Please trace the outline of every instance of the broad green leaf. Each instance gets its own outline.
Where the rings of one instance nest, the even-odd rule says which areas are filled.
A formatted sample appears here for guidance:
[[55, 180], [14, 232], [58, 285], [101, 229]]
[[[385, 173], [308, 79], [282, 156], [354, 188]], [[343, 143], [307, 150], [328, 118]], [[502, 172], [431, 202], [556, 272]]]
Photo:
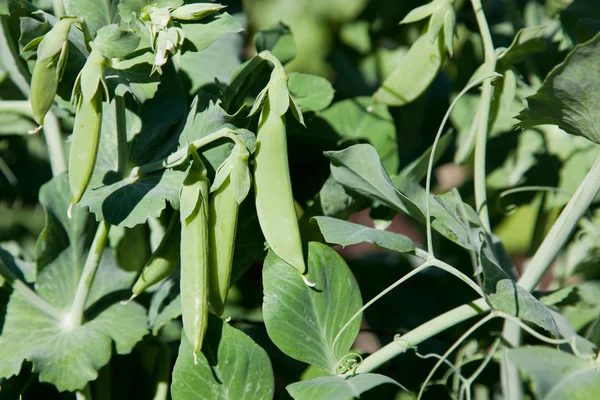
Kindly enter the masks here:
[[115, 58], [124, 58], [135, 50], [138, 46], [140, 41], [140, 37], [131, 32], [123, 30], [116, 24], [110, 24], [99, 29], [95, 38], [94, 42], [105, 57], [110, 59]]
[[112, 68], [106, 68], [106, 75], [117, 77], [109, 79], [107, 83], [108, 87], [114, 91], [116, 95], [125, 96], [126, 93], [131, 93], [138, 102], [142, 103], [154, 97], [158, 89], [160, 82], [160, 74], [152, 74], [153, 57], [151, 53], [147, 52], [138, 56], [117, 62], [112, 64]]
[[94, 38], [98, 30], [105, 26], [109, 25], [114, 22], [118, 22], [118, 13], [117, 11], [118, 1], [114, 0], [64, 0], [65, 11], [67, 16], [68, 15], [83, 17], [85, 21], [85, 25], [91, 37]]
[[[147, 332], [147, 319], [145, 309], [136, 303], [121, 306], [119, 292], [130, 287], [137, 274], [122, 270], [116, 263], [108, 248], [103, 254], [86, 303], [86, 319], [81, 326], [72, 327], [52, 318], [30, 304], [17, 292], [13, 292], [9, 301], [0, 339], [0, 358], [6, 362], [0, 363], [0, 377], [8, 377], [18, 373], [24, 360], [31, 362], [38, 373], [40, 381], [54, 384], [59, 391], [81, 389], [90, 381], [96, 379], [99, 369], [108, 363], [111, 356], [111, 343], [114, 341], [118, 354], [128, 354]], [[43, 261], [38, 260], [38, 266], [43, 266], [35, 282], [35, 289], [38, 295], [60, 310], [68, 311], [73, 300], [87, 251], [87, 246], [93, 227], [81, 207], [73, 208], [73, 219], [63, 218], [70, 202], [67, 178], [65, 174], [58, 176], [42, 187], [40, 198], [45, 207], [49, 221], [38, 242], [38, 254]]]
[[406, 236], [387, 231], [384, 231], [330, 217], [320, 216], [322, 217], [313, 217], [313, 220], [317, 222], [326, 242], [346, 246], [364, 242], [368, 242], [373, 243], [380, 247], [399, 252], [409, 253], [414, 251], [415, 247], [413, 241]]
[[405, 390], [407, 390], [391, 378], [378, 374], [369, 373], [365, 374], [361, 374], [345, 379], [341, 377], [333, 376], [321, 377], [311, 380], [294, 383], [285, 388], [293, 398], [298, 400], [313, 399], [344, 400], [351, 398], [358, 398], [363, 393], [375, 387], [386, 383], [395, 385]]
[[520, 286], [513, 280], [509, 276], [501, 267], [489, 244], [483, 241], [479, 255], [479, 260], [484, 277], [483, 284], [484, 291], [493, 305], [499, 310], [511, 315], [515, 316], [534, 323], [551, 333], [556, 337], [560, 337], [560, 332], [549, 308], [543, 304], [525, 289]]
[[[214, 85], [216, 78], [220, 84], [227, 85], [230, 81], [234, 72], [241, 63], [241, 56], [243, 45], [243, 36], [231, 33], [225, 33], [213, 43], [202, 51], [196, 52], [186, 52], [180, 58], [180, 67], [182, 71], [186, 73], [191, 82], [190, 94], [195, 94], [201, 89], [206, 86]], [[203, 68], [197, 68], [200, 64]]]
[[521, 29], [517, 32], [510, 46], [498, 56], [497, 71], [504, 71], [512, 66], [521, 62], [530, 55], [537, 52], [543, 52], [546, 48], [546, 43], [543, 37], [545, 28], [545, 26], [535, 26]]
[[261, 29], [255, 36], [254, 41], [257, 53], [259, 53], [264, 50], [269, 50], [282, 64], [286, 64], [295, 58], [296, 54], [296, 44], [292, 33], [288, 26], [281, 22], [279, 22], [275, 25], [265, 29]]
[[522, 111], [517, 117], [520, 121], [519, 126], [525, 128], [546, 124], [558, 125], [562, 129], [571, 134], [582, 136], [595, 143], [600, 143], [600, 129], [596, 124], [600, 116], [600, 101], [597, 95], [600, 69], [600, 33], [590, 40], [576, 47], [566, 58], [563, 62], [555, 67], [548, 76], [537, 93], [527, 98], [528, 107]]
[[299, 106], [302, 112], [311, 111], [320, 111], [326, 108], [332, 102], [334, 95], [334, 91], [329, 81], [322, 77], [307, 74], [291, 73], [288, 76], [288, 85], [290, 93]]
[[393, 106], [399, 106], [407, 104], [413, 101], [423, 93], [430, 86], [437, 74], [444, 60], [445, 52], [443, 40], [438, 37], [432, 42], [428, 34], [422, 34], [413, 44], [392, 73], [386, 78], [381, 87], [377, 90], [373, 96], [374, 103], [381, 103]]
[[[424, 223], [426, 194], [424, 188], [407, 177], [398, 182], [402, 185], [399, 189], [395, 188], [390, 178], [385, 171], [374, 148], [370, 145], [359, 144], [340, 151], [327, 151], [324, 155], [332, 160], [331, 169], [333, 178], [347, 189], [379, 202], [393, 210], [399, 211], [407, 214], [419, 221]], [[464, 233], [464, 229], [454, 216], [449, 213], [441, 204], [432, 199], [431, 204], [431, 211], [433, 218], [432, 227], [447, 238], [463, 247], [468, 249], [472, 248], [469, 237]]]
[[533, 392], [541, 399], [548, 400], [572, 399], [591, 400], [597, 399], [600, 394], [600, 372], [595, 361], [591, 359], [581, 359], [567, 353], [546, 347], [538, 346], [531, 346], [508, 350], [508, 356], [526, 376], [530, 379]]
[[315, 242], [310, 242], [308, 253], [308, 273], [306, 278], [317, 285], [313, 288], [307, 286], [298, 272], [276, 256], [273, 252], [269, 252], [263, 266], [263, 276], [264, 294], [263, 311], [266, 328], [269, 336], [279, 349], [292, 358], [323, 368], [333, 375], [337, 373], [338, 363], [346, 354], [357, 336], [361, 318], [356, 318], [340, 336], [335, 348], [332, 349], [334, 339], [340, 330], [362, 305], [359, 288], [352, 273], [342, 258], [328, 246]]
[[181, 26], [184, 30], [186, 42], [191, 42], [191, 51], [200, 51], [205, 49], [221, 36], [226, 33], [237, 33], [242, 31], [242, 28], [235, 18], [227, 13], [222, 13], [218, 15], [198, 22], [182, 23]]
[[[158, 217], [168, 201], [178, 209], [179, 190], [185, 176], [185, 172], [173, 169], [161, 170], [136, 178], [128, 177], [122, 178], [118, 172], [116, 120], [113, 104], [103, 103], [102, 131], [96, 165], [91, 182], [81, 201], [82, 205], [88, 206], [98, 220], [105, 220], [114, 225], [131, 227], [144, 222], [151, 216]], [[130, 167], [140, 165], [166, 157], [175, 150], [177, 135], [170, 135], [170, 129], [185, 116], [185, 97], [180, 84], [176, 79], [175, 72], [165, 69], [162, 76], [163, 80], [155, 97], [143, 103], [136, 114], [126, 109], [126, 118]]]
[[368, 141], [376, 150], [388, 174], [396, 174], [399, 164], [396, 131], [393, 119], [385, 105], [377, 105], [369, 112], [370, 99], [365, 97], [343, 100], [336, 103], [319, 113], [319, 114], [333, 129], [341, 138], [340, 142]]
[[266, 352], [249, 337], [241, 331], [234, 328], [219, 318], [211, 314], [209, 318], [208, 330], [204, 339], [201, 352], [198, 356], [198, 364], [195, 365], [190, 344], [185, 335], [181, 335], [182, 339], [174, 369], [171, 387], [171, 393], [173, 400], [218, 399], [230, 400], [246, 399], [272, 399], [274, 394], [274, 378], [270, 360]]

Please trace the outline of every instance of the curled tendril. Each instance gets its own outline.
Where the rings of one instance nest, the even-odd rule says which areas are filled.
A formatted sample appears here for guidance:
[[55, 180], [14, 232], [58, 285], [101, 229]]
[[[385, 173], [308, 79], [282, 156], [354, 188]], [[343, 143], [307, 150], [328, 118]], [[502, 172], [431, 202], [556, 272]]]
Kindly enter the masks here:
[[518, 206], [514, 204], [508, 204], [503, 207], [501, 203], [504, 198], [510, 195], [515, 193], [528, 192], [548, 192], [556, 194], [562, 194], [569, 197], [573, 195], [573, 193], [564, 189], [548, 186], [524, 186], [506, 190], [500, 193], [497, 199], [496, 204], [497, 209], [502, 212], [506, 215], [512, 215], [516, 210]]
[[358, 366], [362, 363], [363, 359], [361, 355], [357, 353], [348, 353], [339, 360], [337, 365], [336, 370], [338, 374], [348, 374], [350, 377], [355, 375], [355, 371]]

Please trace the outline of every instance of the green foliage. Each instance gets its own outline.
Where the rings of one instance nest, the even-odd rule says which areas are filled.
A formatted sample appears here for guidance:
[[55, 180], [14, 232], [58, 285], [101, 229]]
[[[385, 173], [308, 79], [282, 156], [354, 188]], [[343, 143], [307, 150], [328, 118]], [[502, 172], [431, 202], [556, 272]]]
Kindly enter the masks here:
[[[483, 398], [598, 399], [598, 348], [600, 344], [600, 223], [597, 198], [600, 187], [599, 75], [600, 9], [597, 1], [311, 0], [235, 0], [224, 4], [175, 0], [80, 0], [52, 1], [0, 0], [0, 397], [58, 399], [351, 399], [456, 399]], [[134, 283], [147, 278], [142, 290]]]

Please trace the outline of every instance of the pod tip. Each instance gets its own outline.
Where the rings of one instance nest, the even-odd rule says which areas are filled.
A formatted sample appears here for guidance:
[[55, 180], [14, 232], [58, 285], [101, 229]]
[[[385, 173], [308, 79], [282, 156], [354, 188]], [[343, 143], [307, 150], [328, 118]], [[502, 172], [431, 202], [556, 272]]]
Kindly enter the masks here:
[[314, 282], [309, 281], [304, 275], [301, 275], [302, 278], [306, 286], [311, 287], [311, 288], [316, 286], [316, 283]]
[[121, 301], [120, 304], [123, 305], [127, 305], [136, 297], [138, 296], [135, 294], [133, 294], [129, 299]]
[[72, 219], [72, 211], [74, 204], [72, 203], [71, 202], [68, 208], [67, 213], [68, 219]]
[[198, 359], [197, 354], [195, 351], [193, 354], [194, 361], [194, 365], [198, 365]]
[[28, 134], [33, 135], [37, 133], [41, 130], [43, 126], [41, 125], [40, 125], [35, 128], [30, 130], [28, 130]]

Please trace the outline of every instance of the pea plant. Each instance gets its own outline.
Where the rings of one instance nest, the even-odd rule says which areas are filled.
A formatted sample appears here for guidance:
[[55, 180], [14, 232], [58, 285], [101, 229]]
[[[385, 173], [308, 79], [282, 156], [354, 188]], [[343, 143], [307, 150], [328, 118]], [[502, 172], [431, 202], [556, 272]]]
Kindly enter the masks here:
[[600, 221], [596, 199], [600, 188], [600, 4], [595, 0], [570, 0], [296, 1], [195, 2], [184, 0], [0, 0], [0, 399], [331, 399], [599, 399], [600, 393]]

